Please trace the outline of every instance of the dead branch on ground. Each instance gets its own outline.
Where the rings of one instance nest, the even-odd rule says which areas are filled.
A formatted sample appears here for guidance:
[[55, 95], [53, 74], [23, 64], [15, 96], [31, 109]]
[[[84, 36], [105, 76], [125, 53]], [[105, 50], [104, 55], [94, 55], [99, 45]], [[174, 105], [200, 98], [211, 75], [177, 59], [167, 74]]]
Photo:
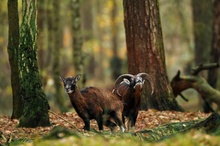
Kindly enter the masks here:
[[203, 70], [217, 68], [219, 67], [219, 63], [211, 63], [209, 64], [202, 64], [192, 69], [192, 71], [191, 75], [181, 76], [180, 75], [180, 71], [178, 70], [177, 74], [174, 76], [171, 82], [171, 86], [173, 90], [174, 95], [176, 98], [179, 94], [182, 98], [186, 98], [180, 93], [183, 91], [187, 89], [192, 88], [196, 90], [203, 98], [203, 99], [206, 103], [211, 102], [216, 103], [218, 107], [219, 110], [220, 108], [220, 91], [217, 90], [210, 86], [208, 82], [202, 77], [198, 75], [199, 72]]

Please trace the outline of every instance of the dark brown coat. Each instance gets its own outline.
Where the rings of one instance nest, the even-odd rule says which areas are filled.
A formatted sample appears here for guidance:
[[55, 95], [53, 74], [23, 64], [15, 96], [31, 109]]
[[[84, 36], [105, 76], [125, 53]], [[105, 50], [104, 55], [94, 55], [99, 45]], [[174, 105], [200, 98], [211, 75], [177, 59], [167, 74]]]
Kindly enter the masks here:
[[[80, 75], [75, 76], [77, 77], [69, 77], [65, 78], [61, 77], [62, 82], [63, 80], [65, 90], [68, 94], [72, 104], [78, 115], [83, 119], [84, 123], [85, 124], [84, 129], [89, 131], [90, 129], [90, 122], [91, 118], [96, 120], [98, 124], [99, 130], [103, 130], [103, 124], [107, 126], [112, 130], [116, 125], [116, 124], [120, 127], [123, 132], [124, 130], [122, 118], [123, 105], [121, 101], [117, 99], [117, 97], [109, 91], [105, 89], [101, 89], [93, 87], [89, 87], [84, 89], [80, 91], [79, 90], [76, 85], [77, 81], [80, 79]], [[111, 121], [112, 118], [114, 122]]]
[[140, 108], [141, 102], [141, 98], [142, 90], [145, 80], [146, 80], [151, 84], [152, 94], [154, 89], [152, 80], [151, 79], [148, 74], [144, 73], [140, 73], [136, 75], [126, 74], [124, 74], [120, 76], [116, 79], [114, 88], [112, 92], [116, 95], [117, 95], [118, 99], [120, 99], [124, 105], [123, 116], [127, 117], [128, 120], [127, 125], [128, 130], [135, 127], [136, 120], [138, 115], [138, 112]]

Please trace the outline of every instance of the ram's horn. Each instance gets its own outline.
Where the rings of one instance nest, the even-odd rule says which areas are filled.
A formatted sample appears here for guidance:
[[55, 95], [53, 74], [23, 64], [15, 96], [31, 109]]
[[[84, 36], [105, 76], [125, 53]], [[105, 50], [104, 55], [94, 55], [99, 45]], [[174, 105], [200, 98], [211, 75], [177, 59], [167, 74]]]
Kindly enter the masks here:
[[148, 75], [150, 74], [144, 73], [140, 73], [135, 76], [137, 76], [141, 77], [149, 82], [151, 86], [151, 91], [152, 89], [151, 94], [152, 95], [154, 91], [154, 85], [152, 80], [150, 76]]
[[131, 74], [123, 74], [119, 76], [116, 80], [114, 86], [115, 87], [123, 81], [124, 79], [125, 78], [129, 80], [132, 78], [135, 78], [135, 76]]

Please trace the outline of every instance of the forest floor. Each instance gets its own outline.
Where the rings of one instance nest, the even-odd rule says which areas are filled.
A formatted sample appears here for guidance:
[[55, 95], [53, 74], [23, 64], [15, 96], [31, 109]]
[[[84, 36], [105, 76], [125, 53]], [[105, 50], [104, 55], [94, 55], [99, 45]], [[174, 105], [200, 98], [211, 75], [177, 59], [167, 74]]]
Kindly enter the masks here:
[[[83, 128], [84, 124], [81, 118], [75, 113], [70, 112], [56, 115], [50, 112], [49, 113], [51, 125], [50, 127], [25, 128], [18, 128], [17, 126], [19, 122], [17, 119], [11, 120], [9, 116], [4, 116], [0, 117], [0, 145], [8, 140], [19, 139], [31, 139], [40, 138], [49, 133], [51, 129], [55, 127], [56, 126], [61, 126], [70, 129], [77, 130], [71, 125], [74, 125], [79, 131], [83, 132]], [[152, 128], [168, 123], [183, 122], [207, 118], [210, 114], [208, 114], [200, 112], [188, 112], [166, 111], [148, 110], [146, 111], [140, 111], [138, 117], [135, 131], [139, 131], [145, 129]], [[97, 124], [93, 119], [91, 123], [91, 128], [98, 130]], [[105, 130], [109, 130], [109, 129], [105, 127]]]

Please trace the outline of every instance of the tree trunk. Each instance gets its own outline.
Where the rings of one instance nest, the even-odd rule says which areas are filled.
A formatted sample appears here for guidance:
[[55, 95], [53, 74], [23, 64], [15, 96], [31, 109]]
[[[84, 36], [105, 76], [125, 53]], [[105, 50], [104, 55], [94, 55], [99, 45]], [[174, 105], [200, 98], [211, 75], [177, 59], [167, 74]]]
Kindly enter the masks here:
[[59, 0], [55, 1], [53, 1], [53, 13], [52, 13], [53, 18], [52, 25], [53, 41], [52, 41], [54, 45], [53, 44], [52, 54], [53, 60], [52, 71], [55, 89], [55, 96], [56, 102], [61, 112], [66, 112], [67, 110], [66, 106], [65, 105], [65, 96], [62, 95], [63, 88], [61, 85], [59, 77], [60, 75], [60, 52], [62, 40], [61, 26], [60, 15], [60, 9], [61, 1]]
[[[211, 56], [210, 62], [220, 62], [220, 31], [220, 2], [219, 0], [215, 0], [213, 4], [214, 14], [214, 18], [213, 25], [212, 30], [213, 28], [213, 33], [212, 44], [211, 53], [210, 58]], [[214, 88], [218, 87], [217, 86], [218, 79], [219, 75], [218, 74], [218, 69], [208, 70], [208, 81], [210, 85]]]
[[46, 72], [50, 72], [52, 69], [51, 70], [52, 62], [52, 55], [53, 57], [52, 53], [51, 53], [54, 47], [54, 43], [52, 43], [53, 41], [53, 33], [51, 33], [53, 30], [53, 8], [52, 8], [53, 6], [52, 5], [53, 1], [46, 1], [46, 11], [47, 9], [46, 13], [47, 13], [46, 19], [47, 23], [45, 24], [47, 24], [46, 28], [47, 26], [48, 40], [49, 43], [47, 43], [47, 51], [48, 53], [46, 55], [45, 65], [49, 71]]
[[[207, 54], [210, 54], [211, 43], [212, 27], [212, 1], [202, 0], [192, 0], [192, 5], [193, 23], [194, 34], [195, 52], [195, 64], [200, 64], [205, 63], [209, 61], [209, 57], [207, 57]], [[206, 80], [207, 78], [207, 72], [202, 72], [201, 74]], [[209, 112], [204, 103], [203, 107], [205, 112]]]
[[[81, 11], [80, 15], [82, 19], [82, 32], [83, 38], [85, 45], [93, 43], [95, 39], [95, 21], [96, 17], [95, 12], [96, 7], [95, 4], [96, 0], [91, 0], [87, 1], [81, 1]], [[88, 74], [86, 74], [86, 78], [94, 77], [95, 76], [95, 72], [96, 68], [95, 67], [96, 65], [94, 52], [92, 47], [91, 50], [86, 53], [88, 53], [85, 57], [84, 55], [85, 60], [83, 60], [84, 62], [84, 70], [88, 72], [90, 73]], [[90, 6], [90, 9], [88, 9], [88, 6]], [[90, 45], [89, 45], [90, 47], [92, 46]]]
[[[95, 10], [94, 6], [95, 0], [91, 0], [87, 1], [81, 1], [81, 11], [80, 16], [82, 20], [82, 27], [83, 39], [86, 41], [91, 41], [92, 38], [93, 40], [94, 34], [94, 8]], [[88, 6], [92, 7], [88, 9]]]
[[24, 109], [20, 120], [19, 127], [29, 127], [46, 126], [50, 126], [48, 111], [49, 105], [45, 95], [42, 89], [42, 85], [40, 79], [37, 60], [36, 54], [37, 52], [37, 26], [36, 22], [37, 14], [36, 10], [37, 8], [37, 0], [22, 0], [22, 23], [20, 27], [20, 51], [19, 56], [21, 76], [21, 85], [22, 91], [21, 95], [24, 103]]
[[[211, 44], [212, 26], [212, 1], [210, 0], [192, 0], [193, 24], [194, 34], [195, 52], [195, 64], [199, 64], [206, 63], [209, 61], [209, 57], [206, 55], [210, 53]], [[204, 73], [203, 76], [204, 77], [205, 77]]]
[[39, 64], [39, 68], [42, 69], [44, 68], [45, 63], [44, 59], [45, 49], [45, 42], [46, 36], [44, 32], [44, 28], [46, 20], [46, 12], [45, 7], [46, 1], [42, 0], [39, 0], [38, 7], [37, 23], [38, 29], [38, 42], [37, 40], [38, 46], [38, 55], [39, 61], [38, 59]]
[[9, 29], [8, 48], [8, 52], [10, 65], [11, 69], [11, 82], [13, 98], [13, 112], [11, 118], [20, 118], [21, 114], [22, 116], [23, 107], [23, 103], [20, 94], [20, 82], [18, 60], [18, 56], [19, 38], [19, 27], [18, 8], [18, 4], [17, 0], [8, 0], [8, 13]]
[[[84, 66], [83, 62], [82, 47], [83, 41], [81, 29], [81, 25], [80, 8], [80, 0], [72, 0], [71, 4], [72, 8], [72, 22], [73, 40], [73, 60], [75, 71], [76, 74], [80, 74], [84, 75], [83, 70]], [[77, 85], [81, 88], [82, 86], [82, 82], [85, 80], [81, 80], [79, 85]]]
[[[93, 55], [96, 55], [95, 60], [97, 63], [97, 68], [95, 73], [97, 78], [101, 80], [105, 79], [104, 78], [104, 64], [103, 66], [104, 58], [104, 41], [105, 41], [103, 36], [105, 35], [105, 29], [102, 25], [101, 27], [102, 24], [98, 23], [98, 22], [97, 20], [96, 30], [97, 28], [96, 36], [95, 36], [97, 39], [99, 43], [98, 44], [99, 49], [99, 53]], [[104, 14], [103, 9], [105, 2], [100, 0], [96, 0], [96, 14], [98, 18], [98, 20], [101, 20], [102, 22], [102, 16], [103, 12]]]
[[157, 0], [153, 1], [149, 0], [123, 0], [124, 10], [124, 23], [125, 27], [127, 48], [128, 68], [128, 72], [132, 74], [136, 74], [140, 72], [144, 72], [148, 73], [151, 77], [155, 85], [155, 91], [153, 95], [149, 97], [151, 91], [148, 84], [144, 88], [142, 100], [142, 109], [146, 109], [153, 108], [160, 110], [183, 110], [177, 103], [174, 98], [171, 87], [169, 83], [166, 71], [165, 62], [165, 58], [163, 42], [161, 26], [159, 13], [159, 9]]
[[46, 30], [47, 30], [46, 26], [47, 22], [47, 14], [46, 7], [47, 5], [45, 0], [39, 0], [38, 3], [38, 15], [37, 19], [38, 33], [38, 42], [37, 40], [38, 46], [38, 52], [37, 57], [38, 55], [38, 61], [39, 67], [41, 74], [40, 74], [42, 81], [42, 85], [46, 87], [48, 74], [47, 69], [47, 65], [49, 61], [47, 63], [47, 55], [46, 55], [49, 51], [46, 47], [48, 43], [46, 42], [49, 42], [47, 38], [47, 34]]
[[122, 64], [122, 60], [119, 58], [118, 53], [118, 42], [119, 28], [117, 20], [118, 10], [117, 4], [117, 0], [112, 0], [112, 3], [113, 7], [112, 5], [111, 16], [111, 27], [112, 39], [112, 43], [113, 57], [111, 59], [111, 63], [112, 75], [113, 79], [115, 79], [119, 76], [121, 75]]
[[73, 52], [74, 67], [76, 72], [81, 73], [82, 71], [82, 39], [81, 28], [80, 11], [80, 1], [78, 0], [73, 0], [71, 4], [72, 4], [72, 20], [73, 24], [72, 22], [73, 38], [73, 51], [74, 53]]

